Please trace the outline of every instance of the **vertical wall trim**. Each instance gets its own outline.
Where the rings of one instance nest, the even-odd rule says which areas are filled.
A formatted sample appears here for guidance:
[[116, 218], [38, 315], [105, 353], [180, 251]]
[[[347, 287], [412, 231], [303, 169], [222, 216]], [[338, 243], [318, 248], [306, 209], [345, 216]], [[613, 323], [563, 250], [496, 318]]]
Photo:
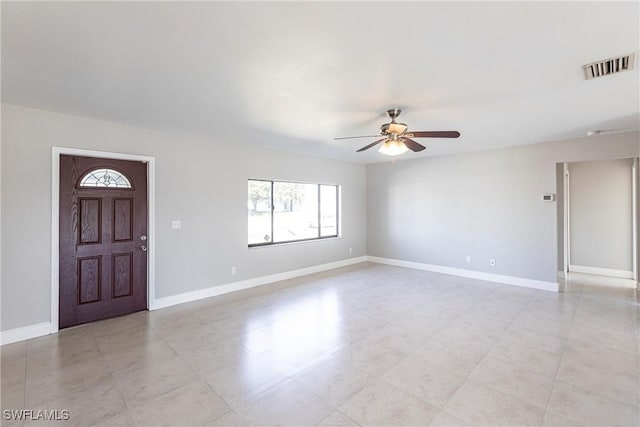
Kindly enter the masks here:
[[69, 148], [59, 147], [52, 147], [51, 214], [51, 292], [50, 334], [59, 331], [59, 211], [60, 159], [60, 155], [71, 155], [122, 160], [139, 161], [147, 163], [147, 179], [148, 227], [147, 292], [147, 306], [149, 310], [154, 310], [155, 292], [155, 170], [155, 158], [146, 156]]
[[51, 191], [52, 195], [51, 218], [51, 278], [51, 303], [50, 326], [50, 333], [54, 333], [58, 331], [59, 321], [59, 202], [60, 196], [59, 192], [60, 170], [60, 156], [63, 151], [57, 147], [52, 147], [52, 168]]
[[637, 206], [638, 200], [637, 189], [638, 159], [637, 157], [633, 159], [631, 179], [632, 179], [632, 252], [633, 256], [632, 263], [633, 278], [637, 281], [639, 280], [638, 273], [637, 257], [638, 253], [637, 218]]
[[570, 189], [569, 191], [570, 183], [569, 166], [566, 162], [563, 164], [564, 176], [564, 247], [564, 263], [563, 270], [565, 273], [569, 273], [570, 257]]

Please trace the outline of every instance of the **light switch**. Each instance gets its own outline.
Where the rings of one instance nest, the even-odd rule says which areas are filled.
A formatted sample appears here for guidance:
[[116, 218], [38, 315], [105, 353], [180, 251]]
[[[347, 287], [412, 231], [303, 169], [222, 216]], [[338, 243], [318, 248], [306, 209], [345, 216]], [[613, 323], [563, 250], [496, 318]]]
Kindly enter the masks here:
[[172, 229], [176, 230], [177, 229], [181, 229], [182, 227], [182, 225], [181, 220], [172, 220], [171, 226], [172, 224]]

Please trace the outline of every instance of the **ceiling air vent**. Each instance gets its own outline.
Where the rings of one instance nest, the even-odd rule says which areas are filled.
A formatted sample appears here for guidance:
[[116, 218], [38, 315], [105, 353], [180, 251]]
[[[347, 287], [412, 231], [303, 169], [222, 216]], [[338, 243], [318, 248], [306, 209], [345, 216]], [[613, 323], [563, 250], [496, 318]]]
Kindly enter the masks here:
[[592, 79], [597, 77], [601, 77], [633, 69], [635, 60], [635, 52], [627, 55], [611, 58], [596, 62], [584, 65], [583, 67], [586, 75], [586, 79]]

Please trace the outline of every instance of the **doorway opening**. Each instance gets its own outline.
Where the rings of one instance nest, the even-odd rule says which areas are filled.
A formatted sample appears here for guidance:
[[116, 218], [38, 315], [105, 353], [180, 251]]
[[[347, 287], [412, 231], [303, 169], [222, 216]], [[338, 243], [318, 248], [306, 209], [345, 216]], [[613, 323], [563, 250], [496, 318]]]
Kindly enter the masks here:
[[623, 158], [623, 159], [562, 163], [556, 164], [558, 200], [558, 275], [560, 279], [577, 281], [615, 287], [636, 288], [638, 283], [638, 230], [637, 225], [638, 199], [637, 195], [638, 173], [638, 158]]

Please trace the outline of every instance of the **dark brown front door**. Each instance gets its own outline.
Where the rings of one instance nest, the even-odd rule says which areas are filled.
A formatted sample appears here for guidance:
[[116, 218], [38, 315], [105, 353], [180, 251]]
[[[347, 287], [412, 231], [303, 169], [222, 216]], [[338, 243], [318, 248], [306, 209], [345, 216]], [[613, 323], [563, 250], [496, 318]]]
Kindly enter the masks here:
[[62, 155], [60, 159], [60, 216], [59, 301], [60, 305], [59, 324], [61, 328], [147, 309], [147, 165], [141, 162]]

